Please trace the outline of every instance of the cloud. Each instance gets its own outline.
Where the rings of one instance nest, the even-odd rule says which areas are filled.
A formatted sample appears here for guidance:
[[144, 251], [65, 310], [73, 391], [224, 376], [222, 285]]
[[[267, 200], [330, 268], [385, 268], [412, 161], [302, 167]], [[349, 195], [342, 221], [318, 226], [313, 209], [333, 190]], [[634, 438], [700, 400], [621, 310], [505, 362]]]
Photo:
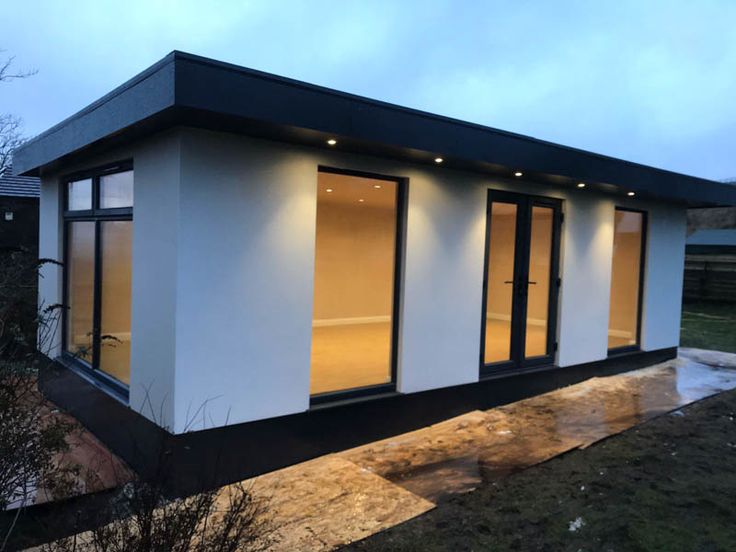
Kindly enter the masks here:
[[5, 7], [2, 46], [14, 54], [21, 65], [39, 68], [37, 77], [0, 88], [0, 109], [22, 115], [29, 133], [37, 133], [75, 112], [175, 48], [343, 90], [686, 173], [715, 178], [736, 176], [735, 136], [736, 110], [736, 2], [667, 0], [535, 1], [511, 0], [344, 1], [216, 2], [129, 0], [125, 3], [85, 0], [73, 2], [11, 2]]

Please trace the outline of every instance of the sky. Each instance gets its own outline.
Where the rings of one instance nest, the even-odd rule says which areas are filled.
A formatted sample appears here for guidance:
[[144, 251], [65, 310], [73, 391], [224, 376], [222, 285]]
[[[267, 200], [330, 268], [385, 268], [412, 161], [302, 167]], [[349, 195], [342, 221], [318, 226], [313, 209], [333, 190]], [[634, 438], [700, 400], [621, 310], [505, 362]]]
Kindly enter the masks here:
[[38, 70], [32, 78], [0, 84], [0, 113], [13, 113], [23, 118], [25, 134], [33, 136], [79, 110], [175, 49], [213, 58], [373, 98], [679, 172], [718, 180], [736, 178], [736, 0], [462, 0], [282, 1], [64, 0], [4, 0], [0, 9], [0, 49], [15, 57], [16, 68]]

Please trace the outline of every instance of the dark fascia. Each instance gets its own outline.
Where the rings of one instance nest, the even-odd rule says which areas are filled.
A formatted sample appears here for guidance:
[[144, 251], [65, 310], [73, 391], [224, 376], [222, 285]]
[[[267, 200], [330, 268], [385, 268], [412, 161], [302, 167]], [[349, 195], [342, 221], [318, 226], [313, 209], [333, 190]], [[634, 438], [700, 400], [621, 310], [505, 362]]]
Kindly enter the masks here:
[[442, 166], [509, 177], [516, 169], [524, 172], [524, 178], [546, 183], [571, 186], [582, 181], [591, 188], [621, 194], [632, 190], [639, 196], [679, 202], [694, 206], [736, 205], [736, 186], [667, 171], [483, 126], [345, 93], [202, 57], [175, 51], [89, 106], [26, 143], [15, 152], [14, 164], [19, 174], [36, 176], [79, 158], [130, 142], [172, 126], [193, 126], [322, 147], [328, 137], [338, 138], [340, 150], [431, 164], [437, 155], [446, 159]]

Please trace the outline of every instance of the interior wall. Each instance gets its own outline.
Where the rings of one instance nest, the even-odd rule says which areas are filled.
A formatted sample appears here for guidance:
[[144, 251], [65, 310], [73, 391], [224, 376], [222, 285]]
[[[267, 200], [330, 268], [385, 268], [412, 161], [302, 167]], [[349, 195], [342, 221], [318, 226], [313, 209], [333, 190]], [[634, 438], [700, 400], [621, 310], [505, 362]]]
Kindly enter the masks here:
[[517, 205], [499, 202], [494, 202], [492, 210], [492, 225], [489, 239], [489, 256], [487, 305], [486, 316], [491, 319], [504, 320], [510, 320], [513, 298], [513, 286], [505, 283], [514, 279], [515, 247], [516, 243]]
[[[349, 196], [343, 200], [340, 179], [355, 178], [321, 172], [318, 176], [319, 196], [317, 211], [314, 315], [315, 325], [335, 323], [347, 323], [351, 319], [381, 318], [387, 321], [391, 314], [393, 293], [394, 258], [396, 229], [396, 212], [395, 205], [396, 183], [381, 182], [382, 188], [375, 192], [385, 194], [388, 188], [392, 188], [393, 201], [372, 201], [371, 193], [374, 181], [365, 183], [367, 190], [366, 198]], [[324, 189], [335, 189], [330, 194]]]
[[614, 240], [611, 285], [609, 328], [609, 336], [635, 342], [637, 335], [639, 300], [640, 269], [642, 260], [641, 251], [643, 236], [643, 217], [641, 213], [617, 210], [615, 213]]

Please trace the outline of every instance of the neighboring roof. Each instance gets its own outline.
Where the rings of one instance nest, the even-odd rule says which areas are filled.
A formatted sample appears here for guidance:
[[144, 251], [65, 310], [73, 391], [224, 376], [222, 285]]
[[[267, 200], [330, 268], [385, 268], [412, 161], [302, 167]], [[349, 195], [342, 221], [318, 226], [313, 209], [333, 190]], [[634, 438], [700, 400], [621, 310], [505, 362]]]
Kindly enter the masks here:
[[10, 164], [0, 176], [0, 196], [25, 197], [39, 197], [40, 193], [40, 180], [38, 177], [24, 176], [19, 176], [13, 173], [12, 165]]
[[736, 186], [679, 174], [491, 128], [361, 97], [193, 55], [175, 51], [97, 101], [28, 142], [16, 151], [14, 161], [20, 173], [36, 175], [88, 154], [129, 142], [166, 128], [183, 125], [233, 132], [322, 147], [328, 137], [337, 137], [339, 150], [391, 157], [430, 165], [438, 154], [445, 159], [443, 166], [511, 177], [515, 171], [523, 171], [525, 179], [570, 186], [582, 181], [588, 184], [587, 190], [597, 189], [619, 194], [634, 191], [640, 196], [682, 202], [691, 206], [736, 205]]
[[688, 245], [702, 245], [725, 246], [736, 246], [736, 229], [704, 229], [702, 230], [698, 230], [688, 237], [686, 243]]

